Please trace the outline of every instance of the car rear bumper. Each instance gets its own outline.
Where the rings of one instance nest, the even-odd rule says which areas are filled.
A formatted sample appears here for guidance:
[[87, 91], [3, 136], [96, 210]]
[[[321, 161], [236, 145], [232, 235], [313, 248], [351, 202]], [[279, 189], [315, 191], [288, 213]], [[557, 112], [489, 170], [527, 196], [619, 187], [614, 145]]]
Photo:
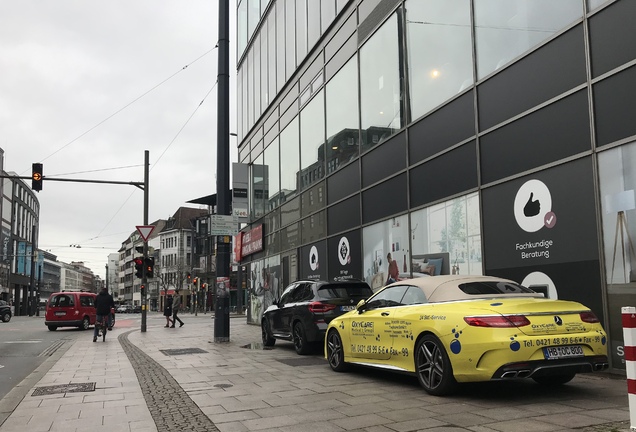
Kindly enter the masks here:
[[82, 320], [69, 320], [51, 321], [45, 320], [45, 325], [47, 326], [68, 327], [75, 326], [73, 327], [81, 326], [82, 324]]
[[585, 373], [601, 371], [607, 369], [609, 365], [607, 356], [585, 356], [587, 357], [553, 360], [539, 360], [523, 362], [511, 363], [502, 366], [493, 374], [492, 379], [498, 380], [500, 379], [523, 378], [542, 377], [560, 375], [571, 373]]

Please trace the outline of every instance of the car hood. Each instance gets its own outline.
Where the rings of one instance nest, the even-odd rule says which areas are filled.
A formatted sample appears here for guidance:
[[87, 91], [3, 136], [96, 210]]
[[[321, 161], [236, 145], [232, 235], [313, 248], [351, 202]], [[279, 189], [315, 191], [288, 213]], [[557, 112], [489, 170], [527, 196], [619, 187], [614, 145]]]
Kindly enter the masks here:
[[600, 323], [590, 323], [582, 321], [580, 314], [591, 310], [578, 302], [559, 300], [554, 300], [542, 298], [499, 298], [485, 300], [480, 300], [473, 303], [467, 315], [490, 315], [494, 314], [509, 315], [523, 315], [530, 321], [529, 325], [518, 327], [525, 335], [575, 334], [588, 332], [592, 330], [601, 328]]

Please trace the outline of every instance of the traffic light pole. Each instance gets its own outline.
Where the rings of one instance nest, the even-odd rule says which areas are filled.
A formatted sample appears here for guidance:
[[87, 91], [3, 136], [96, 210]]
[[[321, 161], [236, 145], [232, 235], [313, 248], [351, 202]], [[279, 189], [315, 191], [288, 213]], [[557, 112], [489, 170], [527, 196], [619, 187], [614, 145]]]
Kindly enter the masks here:
[[[229, 127], [229, 0], [219, 0], [219, 27], [217, 89], [218, 93], [217, 106], [217, 177], [216, 185], [217, 197], [217, 215], [230, 215], [229, 168], [229, 138], [230, 134]], [[231, 236], [217, 236], [216, 253], [215, 313], [214, 332], [214, 342], [230, 342], [230, 328], [229, 309], [230, 305], [229, 290]]]
[[[141, 298], [141, 305], [142, 309], [141, 316], [141, 332], [146, 332], [147, 324], [147, 276], [148, 244], [146, 239], [144, 239], [143, 252], [143, 259], [144, 261], [142, 277], [142, 285], [140, 290]], [[144, 156], [144, 208], [143, 212], [144, 226], [148, 226], [149, 183], [149, 151], [146, 149]]]

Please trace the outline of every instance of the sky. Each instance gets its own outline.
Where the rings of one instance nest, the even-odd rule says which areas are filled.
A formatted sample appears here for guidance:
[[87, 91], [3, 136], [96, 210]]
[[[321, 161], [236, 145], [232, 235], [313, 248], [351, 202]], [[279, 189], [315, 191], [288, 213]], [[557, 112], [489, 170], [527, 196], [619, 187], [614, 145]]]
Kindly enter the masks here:
[[[144, 152], [148, 149], [150, 162], [148, 222], [171, 217], [180, 206], [199, 207], [186, 201], [216, 193], [216, 161], [218, 0], [119, 0], [97, 1], [75, 0], [11, 0], [0, 2], [0, 146], [4, 151], [4, 169], [30, 178], [32, 162], [42, 162], [44, 177], [109, 181], [144, 182]], [[54, 253], [62, 262], [81, 261], [103, 280], [108, 255], [117, 251], [138, 225], [143, 225], [143, 191], [130, 185], [43, 181], [43, 190], [36, 194], [40, 204], [38, 248]], [[235, 133], [235, 85], [236, 67], [235, 24], [236, 0], [230, 0], [230, 131]], [[230, 137], [230, 163], [237, 161], [236, 137]]]

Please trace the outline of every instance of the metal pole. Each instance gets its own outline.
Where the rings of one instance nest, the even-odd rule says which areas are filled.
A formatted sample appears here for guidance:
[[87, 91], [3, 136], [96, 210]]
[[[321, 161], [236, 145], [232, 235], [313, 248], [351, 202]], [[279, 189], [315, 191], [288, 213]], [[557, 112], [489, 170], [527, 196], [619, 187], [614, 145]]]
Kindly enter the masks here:
[[[218, 86], [217, 111], [217, 180], [216, 184], [217, 198], [217, 215], [230, 215], [229, 168], [229, 138], [230, 134], [229, 127], [229, 0], [219, 0], [218, 72], [217, 77]], [[231, 236], [217, 236], [215, 321], [214, 328], [214, 342], [230, 342], [229, 298], [230, 253]]]
[[38, 266], [38, 277], [36, 295], [36, 300], [37, 298], [36, 305], [36, 316], [40, 316], [40, 309], [39, 305], [40, 299], [41, 281], [42, 275], [42, 266]]
[[237, 285], [237, 313], [242, 314], [243, 310], [243, 298], [244, 294], [243, 287], [243, 276], [244, 266], [238, 264]]
[[[144, 261], [142, 279], [142, 285], [140, 290], [141, 298], [141, 306], [142, 310], [141, 319], [141, 332], [146, 332], [147, 304], [146, 295], [147, 283], [146, 260], [148, 257], [148, 244], [146, 240], [144, 240], [143, 249], [143, 259]], [[144, 226], [148, 226], [148, 213], [149, 191], [149, 151], [145, 149], [144, 156], [144, 216], [143, 214], [144, 222], [143, 221]]]
[[36, 225], [32, 225], [31, 248], [31, 253], [30, 276], [30, 282], [28, 300], [28, 315], [33, 317], [34, 313], [34, 306], [33, 308], [35, 289], [35, 277], [34, 258], [36, 251], [35, 238], [36, 240]]

